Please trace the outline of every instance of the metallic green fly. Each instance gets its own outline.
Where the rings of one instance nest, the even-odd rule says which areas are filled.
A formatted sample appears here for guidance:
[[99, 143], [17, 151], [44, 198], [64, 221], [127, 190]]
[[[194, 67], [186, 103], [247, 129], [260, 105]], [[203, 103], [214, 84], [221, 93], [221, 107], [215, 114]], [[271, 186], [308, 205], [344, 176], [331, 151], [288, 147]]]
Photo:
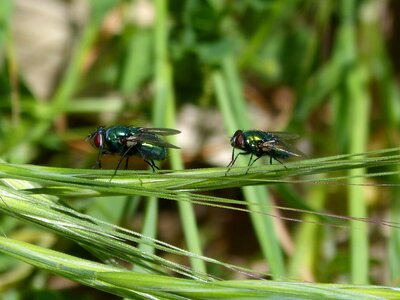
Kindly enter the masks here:
[[153, 172], [159, 168], [155, 165], [154, 160], [164, 160], [167, 155], [167, 148], [172, 148], [179, 149], [179, 147], [166, 142], [159, 137], [160, 136], [174, 135], [181, 132], [178, 130], [166, 128], [147, 128], [120, 125], [107, 128], [100, 127], [86, 138], [93, 146], [100, 150], [96, 161], [99, 168], [101, 168], [101, 159], [103, 154], [115, 154], [121, 157], [116, 167], [114, 175], [117, 171], [123, 159], [126, 158], [125, 167], [127, 169], [129, 158], [135, 155], [140, 157], [152, 168]]
[[[227, 174], [236, 161], [239, 155], [250, 155], [250, 157], [246, 174], [248, 173], [250, 167], [260, 158], [264, 156], [269, 156], [271, 165], [273, 159], [279, 162], [286, 168], [286, 166], [282, 163], [281, 159], [287, 159], [293, 157], [304, 157], [304, 154], [286, 142], [286, 140], [298, 138], [298, 135], [282, 132], [266, 132], [259, 130], [249, 130], [247, 131], [237, 130], [231, 138], [230, 143], [233, 148], [231, 162], [227, 165], [228, 169], [225, 174]], [[234, 149], [239, 149], [243, 151], [238, 153], [235, 157]]]

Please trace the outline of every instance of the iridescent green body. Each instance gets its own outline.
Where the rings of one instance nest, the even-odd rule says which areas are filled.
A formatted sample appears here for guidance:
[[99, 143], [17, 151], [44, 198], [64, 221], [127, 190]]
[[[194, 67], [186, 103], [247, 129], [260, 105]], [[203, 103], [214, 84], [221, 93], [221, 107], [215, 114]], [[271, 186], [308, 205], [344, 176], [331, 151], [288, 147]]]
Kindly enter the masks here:
[[[288, 158], [294, 154], [290, 151], [289, 151], [288, 147], [280, 147], [284, 145], [282, 139], [270, 132], [266, 132], [258, 130], [251, 130], [247, 131], [243, 131], [244, 143], [243, 147], [238, 148], [244, 150], [249, 154], [253, 154], [258, 157], [266, 155], [270, 156], [272, 158], [280, 158], [284, 159]], [[264, 146], [260, 145], [264, 144]]]
[[[135, 127], [119, 126], [116, 126], [108, 128], [104, 131], [104, 141], [103, 154], [116, 154], [128, 156], [136, 155], [140, 155], [142, 158], [152, 160], [164, 160], [167, 155], [167, 151], [165, 146], [156, 145], [148, 142], [139, 142], [135, 145], [129, 142], [129, 139], [137, 134], [139, 128]], [[157, 135], [149, 133], [141, 133], [141, 136], [145, 135], [147, 137], [157, 142], [162, 143], [162, 141]]]
[[145, 128], [119, 125], [107, 128], [100, 127], [94, 132], [88, 136], [87, 140], [95, 147], [99, 149], [99, 153], [97, 161], [98, 166], [101, 167], [101, 156], [104, 154], [116, 154], [121, 156], [116, 169], [117, 170], [123, 158], [126, 158], [126, 167], [127, 167], [129, 157], [135, 155], [139, 156], [152, 167], [153, 171], [159, 168], [155, 165], [153, 160], [164, 160], [167, 155], [167, 148], [179, 148], [162, 140], [158, 135], [170, 135], [179, 133], [180, 131], [174, 129], [162, 128]]
[[[227, 174], [235, 162], [239, 155], [250, 155], [248, 166], [249, 167], [256, 161], [263, 156], [270, 156], [270, 162], [271, 164], [273, 159], [284, 165], [279, 159], [286, 159], [292, 157], [300, 157], [304, 156], [301, 152], [293, 147], [284, 140], [287, 139], [292, 139], [298, 136], [286, 133], [265, 132], [258, 130], [249, 130], [247, 131], [237, 130], [231, 138], [230, 143], [233, 148], [231, 161], [228, 166]], [[239, 149], [243, 151], [239, 153], [235, 156], [234, 149]], [[252, 161], [253, 156], [257, 157]], [[248, 168], [246, 173], [248, 172], [249, 168]]]

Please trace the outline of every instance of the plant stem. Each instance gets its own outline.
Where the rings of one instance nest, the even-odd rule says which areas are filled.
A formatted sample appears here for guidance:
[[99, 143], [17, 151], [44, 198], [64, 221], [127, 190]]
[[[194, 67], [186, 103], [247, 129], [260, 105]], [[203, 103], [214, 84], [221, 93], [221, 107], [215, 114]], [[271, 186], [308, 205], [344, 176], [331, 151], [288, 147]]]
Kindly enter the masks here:
[[[264, 187], [250, 187], [243, 188], [244, 195], [250, 210], [258, 210], [264, 212], [265, 215], [250, 213], [250, 217], [253, 223], [260, 246], [264, 256], [269, 265], [272, 275], [278, 278], [285, 275], [284, 269], [283, 256], [271, 217], [272, 211], [269, 195]], [[239, 89], [229, 90], [227, 80], [224, 76], [232, 78], [239, 78], [239, 76], [227, 76], [218, 70], [213, 73], [212, 77], [216, 93], [216, 97], [223, 116], [226, 127], [229, 132], [234, 132], [240, 126], [250, 128], [248, 120], [247, 122], [246, 110], [242, 111], [239, 116], [233, 113], [239, 111], [233, 107], [245, 106], [242, 104], [232, 104], [231, 98], [235, 101], [240, 101], [244, 102]], [[224, 63], [224, 71], [229, 70], [235, 73], [236, 67], [227, 65], [233, 64], [233, 60], [228, 58]], [[230, 83], [232, 85], [236, 85], [241, 86], [240, 82]], [[243, 162], [238, 160], [237, 165], [244, 165]], [[232, 95], [236, 90], [239, 94], [232, 97]], [[239, 123], [238, 119], [241, 119], [240, 125]]]

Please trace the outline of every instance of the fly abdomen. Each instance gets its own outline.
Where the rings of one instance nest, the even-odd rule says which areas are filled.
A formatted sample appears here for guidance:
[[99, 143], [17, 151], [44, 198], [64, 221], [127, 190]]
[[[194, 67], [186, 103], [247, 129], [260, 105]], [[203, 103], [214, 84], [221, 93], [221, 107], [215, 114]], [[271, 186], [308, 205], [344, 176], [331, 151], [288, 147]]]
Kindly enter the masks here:
[[167, 152], [166, 148], [161, 146], [153, 145], [146, 143], [142, 143], [137, 147], [139, 154], [140, 154], [142, 158], [150, 160], [163, 160], [167, 157]]

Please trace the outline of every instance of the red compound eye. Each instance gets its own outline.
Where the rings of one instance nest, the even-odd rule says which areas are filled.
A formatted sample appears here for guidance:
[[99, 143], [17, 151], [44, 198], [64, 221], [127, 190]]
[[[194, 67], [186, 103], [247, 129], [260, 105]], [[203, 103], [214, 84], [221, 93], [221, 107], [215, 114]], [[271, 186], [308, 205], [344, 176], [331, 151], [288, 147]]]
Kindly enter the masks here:
[[241, 149], [244, 147], [244, 139], [243, 132], [241, 130], [237, 130], [231, 139], [231, 145], [236, 148]]
[[94, 144], [97, 148], [101, 148], [103, 144], [103, 140], [102, 135], [101, 133], [97, 133], [94, 137], [93, 142]]
[[235, 146], [238, 148], [242, 148], [244, 144], [244, 139], [243, 134], [240, 134], [236, 136], [235, 142]]

